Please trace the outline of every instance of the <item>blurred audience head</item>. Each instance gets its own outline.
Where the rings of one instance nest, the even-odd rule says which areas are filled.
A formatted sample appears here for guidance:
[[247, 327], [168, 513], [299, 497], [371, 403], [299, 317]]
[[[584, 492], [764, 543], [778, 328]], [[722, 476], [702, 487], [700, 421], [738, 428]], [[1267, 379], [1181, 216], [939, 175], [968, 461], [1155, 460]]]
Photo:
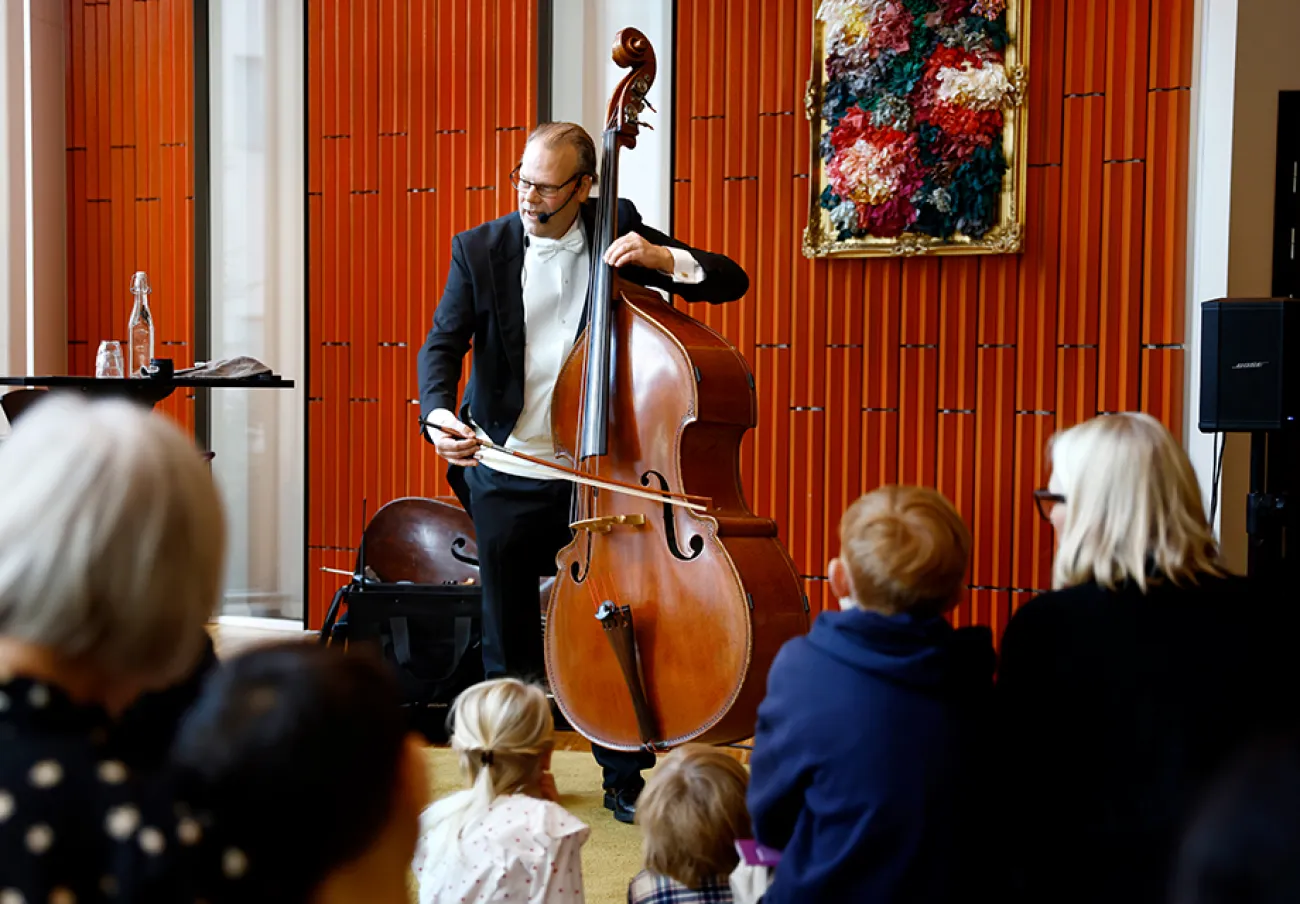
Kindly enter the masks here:
[[0, 655], [15, 669], [38, 662], [51, 674], [42, 675], [72, 695], [120, 712], [139, 694], [174, 683], [196, 664], [205, 647], [204, 628], [218, 602], [226, 542], [223, 509], [214, 483], [191, 438], [167, 418], [124, 400], [89, 401], [52, 393], [26, 412], [0, 446], [0, 471], [6, 487], [0, 498]]
[[1175, 871], [1172, 900], [1175, 904], [1290, 904], [1300, 900], [1300, 743], [1295, 738], [1262, 742], [1246, 753], [1211, 789], [1186, 834]]
[[172, 753], [177, 796], [183, 802], [178, 837], [193, 848], [196, 891], [209, 901], [274, 901], [289, 904], [338, 900], [396, 901], [403, 898], [419, 830], [419, 814], [430, 798], [422, 742], [409, 732], [391, 668], [378, 658], [299, 641], [259, 647], [227, 661], [212, 674], [177, 734]]
[[735, 758], [720, 749], [698, 744], [687, 744], [673, 750], [656, 766], [638, 800], [636, 822], [642, 829], [645, 867], [652, 872], [669, 877], [690, 888], [698, 888], [707, 880], [717, 877], [725, 879], [740, 861], [734, 842], [752, 836], [746, 801], [749, 774]]
[[829, 564], [828, 575], [831, 589], [844, 606], [855, 606], [889, 613], [940, 614], [955, 605], [961, 594], [969, 562], [971, 543], [970, 533], [953, 505], [940, 492], [922, 486], [882, 486], [860, 497], [845, 511], [840, 524], [841, 554]]
[[1188, 457], [1165, 426], [1144, 412], [1098, 416], [1055, 435], [1050, 443], [1051, 476], [1048, 488], [1058, 499], [1050, 515], [1058, 539], [1053, 569], [1053, 587], [1062, 588], [1092, 581], [1111, 589], [1130, 581], [1145, 591], [1153, 576], [1167, 578], [1178, 586], [1195, 582], [1199, 576], [1222, 574], [1216, 545], [1203, 508], [1199, 486]]

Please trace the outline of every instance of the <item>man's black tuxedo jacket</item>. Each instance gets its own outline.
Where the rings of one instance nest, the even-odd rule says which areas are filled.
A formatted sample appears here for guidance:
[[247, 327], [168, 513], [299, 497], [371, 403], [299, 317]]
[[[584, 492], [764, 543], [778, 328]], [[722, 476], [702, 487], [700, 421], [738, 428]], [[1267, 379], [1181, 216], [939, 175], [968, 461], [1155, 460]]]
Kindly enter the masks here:
[[[512, 213], [456, 235], [447, 282], [417, 364], [422, 419], [437, 407], [456, 411], [456, 395], [464, 355], [473, 341], [474, 355], [471, 377], [458, 416], [466, 424], [471, 418], [498, 444], [504, 444], [513, 429], [524, 403], [525, 325], [521, 278], [524, 255], [524, 230], [518, 213]], [[694, 285], [674, 283], [669, 275], [641, 267], [621, 267], [620, 275], [636, 283], [670, 292], [687, 301], [727, 302], [742, 297], [750, 284], [743, 269], [726, 256], [694, 249], [644, 224], [632, 202], [619, 198], [617, 217], [620, 235], [634, 230], [653, 244], [688, 250], [704, 271], [704, 280]], [[588, 239], [592, 234], [595, 207], [588, 202], [581, 210]]]

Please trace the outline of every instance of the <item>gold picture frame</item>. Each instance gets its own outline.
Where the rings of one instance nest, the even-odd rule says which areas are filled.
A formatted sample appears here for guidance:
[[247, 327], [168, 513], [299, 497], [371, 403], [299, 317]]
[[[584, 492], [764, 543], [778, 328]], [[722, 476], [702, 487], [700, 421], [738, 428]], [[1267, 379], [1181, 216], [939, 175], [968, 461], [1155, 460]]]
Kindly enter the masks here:
[[[882, 114], [887, 116], [892, 107], [877, 114], [853, 111], [865, 99], [877, 109], [885, 91], [869, 91], [859, 98], [848, 93], [848, 87], [856, 78], [846, 77], [845, 72], [851, 72], [840, 59], [838, 78], [828, 78], [826, 43], [828, 27], [822, 11], [832, 16], [847, 7], [864, 8], [864, 4], [850, 0], [818, 0], [814, 8], [812, 70], [805, 93], [805, 111], [810, 127], [811, 148], [809, 186], [809, 219], [803, 235], [802, 251], [808, 258], [1019, 253], [1023, 249], [1027, 132], [1028, 22], [1030, 0], [1005, 0], [1004, 20], [989, 19], [993, 26], [1003, 25], [1008, 39], [997, 63], [1002, 67], [991, 93], [964, 95], [975, 98], [975, 106], [960, 108], [1002, 111], [1000, 158], [1006, 163], [996, 204], [997, 219], [992, 221], [989, 178], [996, 179], [996, 170], [990, 168], [981, 194], [956, 183], [946, 195], [967, 198], [977, 194], [977, 204], [983, 204], [983, 217], [968, 220], [980, 234], [971, 236], [949, 226], [956, 213], [950, 204], [945, 210], [943, 194], [949, 186], [941, 181], [959, 167], [944, 160], [928, 169], [920, 162], [925, 156], [937, 161], [936, 155], [915, 153], [909, 156], [908, 185], [923, 179], [907, 200], [894, 202], [918, 214], [909, 226], [897, 232], [897, 223], [907, 215], [862, 201], [887, 197], [888, 187], [880, 189], [881, 181], [866, 178], [854, 182], [848, 174], [850, 163], [843, 148], [837, 153], [829, 149], [847, 140], [841, 133], [827, 139], [831, 129], [823, 117], [828, 83], [835, 89], [838, 109], [856, 113], [857, 123], [870, 117], [869, 130], [877, 127]], [[907, 135], [913, 149], [925, 139], [916, 123], [920, 105], [908, 105], [916, 96], [915, 92], [904, 98], [898, 116], [910, 122], [910, 129], [901, 127], [897, 119], [885, 127], [892, 130], [872, 134]], [[836, 48], [851, 46], [848, 41], [875, 39], [876, 35], [840, 17], [832, 20]], [[944, 82], [937, 91], [966, 91], [962, 78], [977, 70], [964, 63], [960, 69], [948, 68], [939, 73]], [[966, 51], [941, 42], [931, 45], [929, 56], [922, 56], [918, 49], [914, 55], [930, 67], [939, 65], [939, 53], [958, 54]], [[875, 234], [861, 221], [879, 215], [894, 216], [893, 225], [881, 231], [891, 234]], [[832, 159], [833, 178], [828, 176], [828, 164], [822, 153], [824, 140]], [[980, 162], [996, 159], [992, 144], [984, 149]], [[995, 119], [987, 127], [983, 140], [998, 133]], [[835, 188], [853, 188], [853, 199], [836, 194]], [[956, 142], [982, 140], [959, 132]], [[913, 25], [912, 38], [931, 25]], [[907, 143], [896, 141], [879, 147], [895, 149]], [[976, 1], [976, 8], [1001, 5], [1001, 0], [983, 4]], [[936, 103], [925, 107], [927, 117], [940, 105]], [[873, 162], [866, 171], [871, 174], [881, 171]], [[937, 20], [936, 28], [951, 28], [951, 24]], [[861, 140], [852, 148], [874, 148]], [[837, 123], [847, 123], [849, 116], [841, 112]], [[890, 9], [907, 8], [903, 3], [889, 4]], [[944, 134], [932, 125], [928, 135]], [[839, 223], [826, 205], [833, 204]], [[968, 24], [963, 16], [958, 25], [964, 29]], [[854, 223], [852, 228], [840, 224]], [[977, 31], [983, 23], [975, 23]]]

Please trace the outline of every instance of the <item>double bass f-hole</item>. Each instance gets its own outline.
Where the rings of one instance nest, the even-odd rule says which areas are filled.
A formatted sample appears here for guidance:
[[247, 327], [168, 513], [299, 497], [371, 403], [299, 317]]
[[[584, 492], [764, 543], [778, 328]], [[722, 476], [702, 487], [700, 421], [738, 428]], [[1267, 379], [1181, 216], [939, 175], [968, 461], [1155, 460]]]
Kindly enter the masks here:
[[464, 536], [459, 536], [452, 543], [450, 547], [450, 554], [455, 560], [474, 567], [479, 567], [479, 562], [476, 557], [471, 556], [463, 552], [469, 545], [469, 540]]
[[[691, 537], [688, 544], [691, 551], [689, 555], [683, 552], [678, 542], [675, 517], [672, 504], [666, 502], [663, 506], [663, 516], [665, 540], [668, 549], [675, 558], [682, 561], [690, 561], [698, 557], [704, 549], [704, 538], [698, 534]], [[642, 475], [641, 482], [643, 486], [649, 487], [653, 479], [658, 485], [658, 490], [668, 491], [669, 487], [668, 482], [662, 474], [654, 470], [649, 470]]]
[[591, 557], [591, 549], [593, 541], [593, 534], [587, 533], [585, 542], [586, 553], [581, 562], [575, 560], [570, 567], [570, 575], [575, 584], [582, 584], [587, 578], [590, 569]]

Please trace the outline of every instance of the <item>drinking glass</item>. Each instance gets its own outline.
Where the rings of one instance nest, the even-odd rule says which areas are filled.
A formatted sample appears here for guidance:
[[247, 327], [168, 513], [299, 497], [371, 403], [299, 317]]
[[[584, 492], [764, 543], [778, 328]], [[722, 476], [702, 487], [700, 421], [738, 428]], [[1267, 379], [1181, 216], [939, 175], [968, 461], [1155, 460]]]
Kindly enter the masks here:
[[104, 340], [100, 345], [97, 353], [95, 374], [96, 378], [124, 378], [122, 350], [120, 342], [115, 340]]

